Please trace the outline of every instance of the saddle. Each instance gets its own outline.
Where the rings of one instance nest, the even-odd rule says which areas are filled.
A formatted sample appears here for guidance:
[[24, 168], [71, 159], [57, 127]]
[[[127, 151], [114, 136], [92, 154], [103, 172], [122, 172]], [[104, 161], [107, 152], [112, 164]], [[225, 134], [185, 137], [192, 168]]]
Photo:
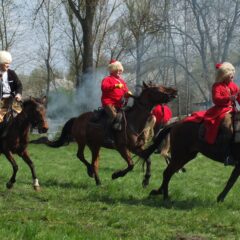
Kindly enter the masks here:
[[90, 120], [90, 123], [92, 123], [99, 126], [99, 127], [103, 127], [104, 129], [109, 128], [114, 128], [112, 129], [120, 131], [122, 127], [121, 125], [122, 121], [123, 115], [121, 111], [118, 112], [116, 118], [115, 118], [113, 123], [110, 122], [108, 116], [103, 108], [99, 108], [99, 109], [93, 111], [93, 116]]
[[[228, 136], [224, 130], [223, 132], [220, 128], [219, 130], [216, 138], [216, 144], [224, 144], [228, 142], [230, 142], [231, 138], [231, 136], [230, 138], [228, 133]], [[206, 129], [203, 121], [201, 124], [200, 122], [200, 125], [198, 135], [200, 141], [205, 142], [206, 142], [205, 137]], [[235, 135], [233, 132], [232, 136], [232, 138], [234, 134]]]
[[103, 129], [104, 133], [104, 141], [103, 145], [105, 146], [112, 147], [114, 144], [114, 130], [121, 130], [122, 113], [121, 112], [117, 114], [116, 120], [112, 123], [109, 118], [107, 114], [103, 108], [99, 108], [99, 109], [93, 111], [93, 115], [91, 119], [90, 120], [89, 124], [93, 125], [96, 127]]
[[90, 118], [90, 123], [92, 123], [97, 124], [101, 126], [105, 126], [107, 122], [108, 117], [104, 109], [103, 108], [99, 108], [99, 109], [93, 111], [93, 115], [91, 119]]

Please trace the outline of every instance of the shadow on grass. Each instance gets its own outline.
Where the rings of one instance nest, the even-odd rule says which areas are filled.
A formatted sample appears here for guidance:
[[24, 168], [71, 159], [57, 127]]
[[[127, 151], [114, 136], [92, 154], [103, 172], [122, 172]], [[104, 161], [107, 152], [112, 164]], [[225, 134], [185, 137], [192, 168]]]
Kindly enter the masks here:
[[191, 199], [183, 200], [164, 200], [163, 201], [162, 196], [154, 197], [149, 197], [141, 199], [134, 198], [133, 196], [124, 198], [125, 197], [120, 197], [120, 198], [103, 195], [104, 196], [97, 196], [93, 194], [94, 195], [88, 195], [87, 199], [89, 200], [87, 201], [97, 202], [101, 201], [102, 202], [110, 205], [118, 203], [122, 204], [131, 205], [136, 205], [134, 206], [141, 205], [150, 207], [161, 208], [180, 210], [191, 210], [195, 208], [203, 207], [206, 208], [211, 208], [214, 204], [218, 204], [217, 203], [214, 199], [209, 201], [195, 198]]
[[[110, 205], [118, 203], [122, 204], [131, 205], [136, 205], [134, 206], [140, 205], [158, 208], [162, 208], [180, 210], [190, 210], [201, 207], [206, 208], [211, 208], [214, 204], [219, 205], [225, 203], [217, 203], [216, 198], [208, 200], [209, 199], [193, 198], [189, 198], [185, 200], [174, 199], [172, 200], [163, 200], [162, 195], [156, 196], [148, 196], [141, 199], [137, 198], [132, 195], [124, 197], [125, 196], [115, 196], [108, 192], [107, 193], [99, 186], [92, 186], [92, 191], [88, 192], [87, 196], [84, 198], [88, 201], [95, 202], [102, 202]], [[62, 182], [53, 179], [49, 179], [41, 183], [41, 188], [48, 187], [55, 187], [65, 189], [76, 189], [89, 190], [91, 187], [91, 183], [81, 182], [75, 182], [71, 181], [67, 182]], [[82, 202], [82, 197], [81, 200]]]
[[87, 183], [81, 182], [76, 183], [71, 181], [67, 182], [61, 182], [57, 180], [51, 179], [47, 179], [49, 180], [43, 181], [41, 182], [41, 186], [44, 187], [44, 186], [47, 187], [59, 187], [65, 189], [88, 189], [89, 187], [89, 185]]

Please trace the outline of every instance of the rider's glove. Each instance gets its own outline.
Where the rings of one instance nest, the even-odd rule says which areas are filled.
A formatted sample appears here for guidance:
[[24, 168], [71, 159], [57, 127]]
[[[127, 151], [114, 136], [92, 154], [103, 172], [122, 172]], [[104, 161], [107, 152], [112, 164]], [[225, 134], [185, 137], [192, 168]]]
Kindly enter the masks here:
[[17, 93], [15, 97], [16, 101], [21, 101], [22, 97], [21, 94], [18, 93], [18, 95]]
[[133, 96], [132, 92], [130, 91], [129, 91], [125, 93], [125, 97], [129, 97]]

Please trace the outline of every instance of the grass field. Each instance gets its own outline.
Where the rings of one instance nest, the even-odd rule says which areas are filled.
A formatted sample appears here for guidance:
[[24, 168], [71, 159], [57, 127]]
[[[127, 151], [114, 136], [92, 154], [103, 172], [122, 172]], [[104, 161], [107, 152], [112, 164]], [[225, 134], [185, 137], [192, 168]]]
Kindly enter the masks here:
[[[232, 169], [208, 160], [201, 155], [195, 160], [188, 164], [186, 173], [179, 173], [174, 176], [170, 185], [171, 202], [164, 203], [161, 196], [148, 198], [148, 194], [151, 190], [159, 187], [162, 179], [162, 173], [166, 165], [160, 155], [154, 155], [152, 159], [152, 177], [148, 188], [143, 189], [141, 185], [143, 175], [141, 163], [137, 163], [133, 171], [124, 177], [111, 181], [111, 173], [120, 168], [125, 167], [125, 163], [117, 152], [110, 150], [102, 149], [99, 174], [103, 184], [99, 187], [95, 186], [95, 181], [87, 176], [86, 170], [82, 163], [76, 158], [76, 144], [71, 145], [57, 149], [52, 149], [45, 146], [33, 144], [29, 146], [30, 155], [35, 164], [37, 174], [42, 188], [42, 192], [35, 192], [31, 185], [32, 181], [29, 169], [21, 159], [16, 158], [19, 168], [16, 184], [12, 190], [7, 190], [5, 185], [9, 178], [12, 170], [10, 165], [3, 155], [1, 158], [0, 185], [0, 239], [25, 239], [56, 239], [60, 240], [79, 239], [170, 239], [187, 240], [216, 239], [240, 239], [240, 197], [239, 185], [238, 181], [223, 203], [216, 203], [216, 197], [223, 188]], [[89, 151], [85, 153], [89, 157]]]

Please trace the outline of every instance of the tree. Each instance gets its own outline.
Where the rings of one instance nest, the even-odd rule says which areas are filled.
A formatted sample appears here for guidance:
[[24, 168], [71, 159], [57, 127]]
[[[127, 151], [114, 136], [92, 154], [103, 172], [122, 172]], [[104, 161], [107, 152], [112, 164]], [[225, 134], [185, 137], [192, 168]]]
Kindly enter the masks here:
[[[82, 67], [82, 84], [86, 83], [87, 80], [90, 79], [93, 72], [93, 23], [97, 5], [99, 1], [100, 0], [82, 0], [76, 1], [72, 0], [68, 0], [69, 5], [82, 27], [83, 35], [83, 51], [82, 62], [83, 60]], [[77, 82], [77, 87], [79, 87], [81, 82]]]
[[13, 0], [0, 0], [0, 13], [1, 11], [0, 20], [0, 33], [1, 49], [8, 50], [12, 47], [16, 40], [19, 30], [18, 30], [21, 23], [21, 21], [17, 11], [18, 9]]
[[140, 1], [125, 0], [126, 8], [128, 10], [124, 20], [125, 26], [131, 33], [133, 37], [135, 44], [134, 48], [136, 53], [133, 55], [136, 60], [136, 84], [141, 86], [142, 78], [141, 68], [144, 55], [148, 52], [153, 41], [154, 36], [149, 33], [152, 33], [152, 29], [155, 13], [155, 5], [153, 4], [155, 1], [144, 0]]
[[40, 48], [39, 52], [41, 57], [44, 62], [45, 67], [46, 71], [46, 95], [49, 95], [50, 86], [50, 82], [54, 80], [54, 59], [57, 53], [56, 49], [54, 47], [60, 39], [60, 33], [56, 31], [56, 26], [59, 19], [59, 13], [60, 9], [59, 9], [57, 1], [49, 0], [44, 0], [40, 8], [36, 12], [36, 16], [35, 14], [36, 20], [35, 22], [37, 39], [39, 40]]
[[65, 34], [69, 40], [69, 48], [68, 46], [66, 57], [70, 63], [68, 76], [75, 81], [75, 86], [78, 87], [81, 80], [82, 58], [83, 53], [82, 44], [82, 32], [79, 30], [78, 25], [74, 16], [73, 12], [69, 6], [67, 2], [64, 3], [70, 27], [70, 30], [67, 26], [65, 30], [64, 29]]

